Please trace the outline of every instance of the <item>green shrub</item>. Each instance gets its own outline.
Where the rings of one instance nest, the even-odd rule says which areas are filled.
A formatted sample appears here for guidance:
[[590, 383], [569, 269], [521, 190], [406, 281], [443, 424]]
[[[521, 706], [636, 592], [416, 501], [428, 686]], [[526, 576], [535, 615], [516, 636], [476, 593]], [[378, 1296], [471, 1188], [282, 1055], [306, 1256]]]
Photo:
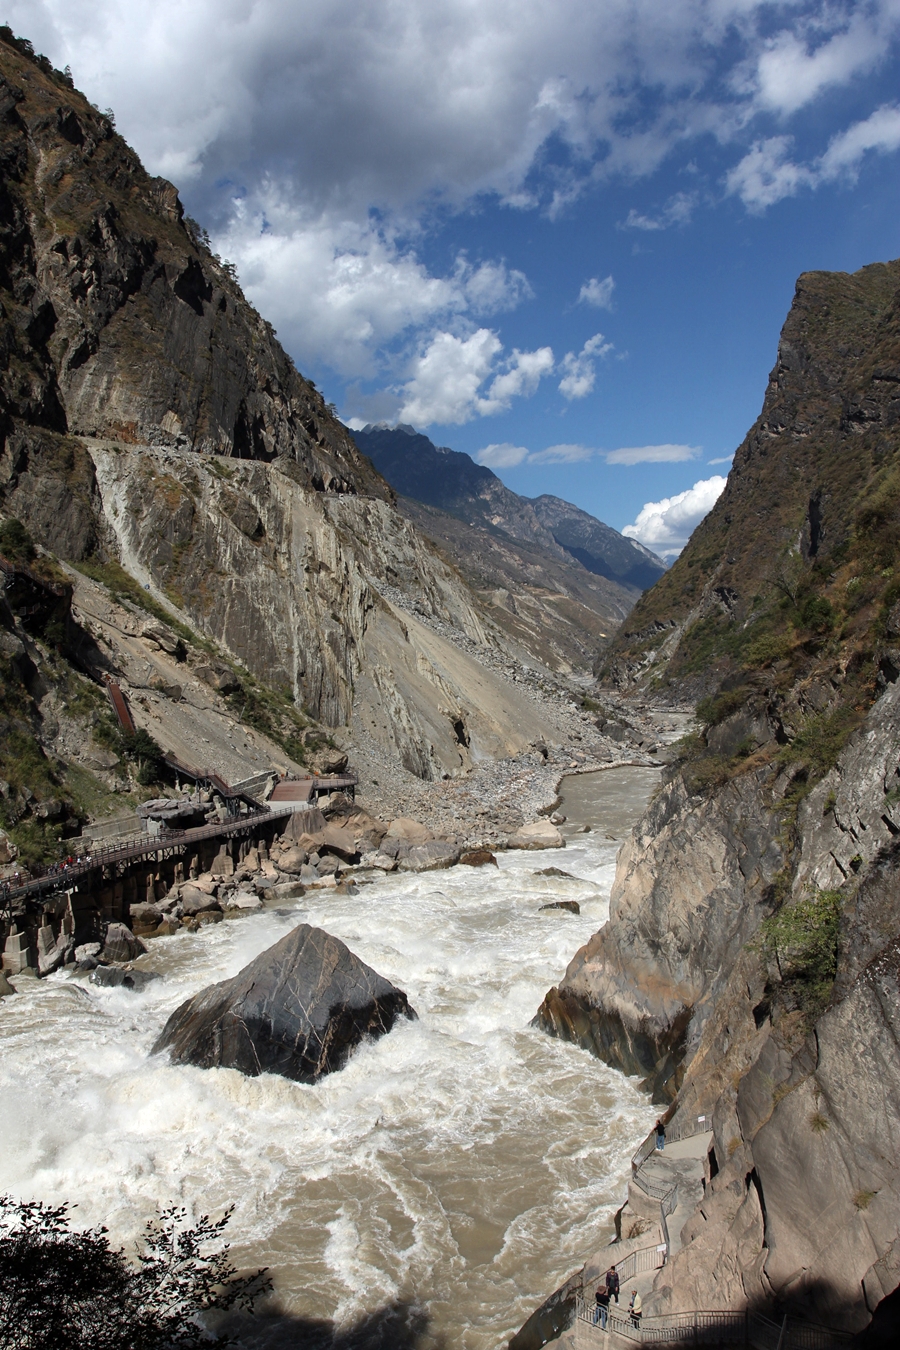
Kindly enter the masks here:
[[26, 565], [30, 564], [36, 557], [36, 549], [29, 533], [17, 518], [10, 518], [0, 523], [0, 553], [11, 562]]
[[781, 750], [779, 758], [782, 765], [801, 765], [806, 768], [809, 788], [834, 767], [848, 739], [864, 718], [866, 714], [846, 704], [832, 711], [814, 714], [806, 718], [792, 741]]
[[836, 616], [833, 607], [827, 599], [821, 596], [811, 595], [805, 601], [800, 610], [800, 620], [803, 626], [818, 634], [823, 634], [829, 632], [834, 628]]
[[764, 957], [776, 964], [782, 983], [812, 1023], [827, 1004], [837, 971], [841, 895], [838, 891], [820, 889], [792, 904], [788, 903], [761, 924], [758, 945]]
[[747, 686], [737, 687], [700, 700], [697, 706], [696, 713], [698, 720], [708, 727], [712, 727], [720, 724], [745, 704], [751, 692]]
[[792, 634], [788, 631], [777, 633], [764, 633], [750, 641], [742, 651], [741, 656], [744, 665], [751, 670], [761, 669], [782, 659], [790, 653], [794, 640]]

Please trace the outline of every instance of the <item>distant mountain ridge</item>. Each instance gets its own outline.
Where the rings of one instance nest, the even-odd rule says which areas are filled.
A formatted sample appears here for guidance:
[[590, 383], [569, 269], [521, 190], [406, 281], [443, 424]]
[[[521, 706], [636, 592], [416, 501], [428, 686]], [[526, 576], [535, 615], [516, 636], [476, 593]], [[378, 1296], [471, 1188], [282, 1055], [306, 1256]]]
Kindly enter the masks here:
[[556, 543], [591, 572], [643, 590], [650, 589], [666, 570], [664, 561], [639, 542], [628, 538], [587, 512], [556, 496], [545, 494], [530, 501], [535, 514], [552, 535]]
[[543, 546], [558, 557], [568, 556], [596, 575], [643, 592], [666, 572], [666, 564], [643, 545], [628, 539], [581, 508], [549, 494], [531, 500], [512, 491], [487, 467], [477, 464], [468, 454], [439, 446], [407, 425], [370, 424], [353, 434], [357, 444], [396, 492], [474, 524], [501, 530], [515, 539]]

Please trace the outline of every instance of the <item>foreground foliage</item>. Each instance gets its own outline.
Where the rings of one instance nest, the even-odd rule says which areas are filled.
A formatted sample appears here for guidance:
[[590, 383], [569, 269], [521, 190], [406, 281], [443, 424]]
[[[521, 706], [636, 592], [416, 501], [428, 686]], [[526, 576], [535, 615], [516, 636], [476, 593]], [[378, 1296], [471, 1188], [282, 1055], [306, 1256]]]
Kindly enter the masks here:
[[207, 1313], [252, 1308], [254, 1301], [271, 1287], [265, 1271], [239, 1277], [229, 1259], [229, 1245], [206, 1252], [211, 1243], [219, 1242], [232, 1213], [231, 1207], [217, 1222], [203, 1215], [192, 1228], [186, 1224], [186, 1210], [172, 1206], [147, 1223], [135, 1265], [110, 1245], [105, 1228], [72, 1230], [68, 1204], [57, 1207], [0, 1196], [0, 1344], [7, 1350], [141, 1350], [187, 1350], [210, 1343], [200, 1319]]

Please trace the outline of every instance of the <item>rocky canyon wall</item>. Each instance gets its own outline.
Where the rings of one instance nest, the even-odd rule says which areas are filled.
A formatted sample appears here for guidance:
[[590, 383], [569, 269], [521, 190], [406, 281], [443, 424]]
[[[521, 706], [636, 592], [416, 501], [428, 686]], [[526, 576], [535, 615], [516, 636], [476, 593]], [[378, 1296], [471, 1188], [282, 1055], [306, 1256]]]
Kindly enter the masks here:
[[[471, 655], [473, 649], [509, 645], [459, 575], [394, 507], [394, 495], [240, 291], [232, 268], [209, 251], [200, 228], [186, 220], [173, 185], [150, 177], [114, 128], [60, 73], [0, 40], [0, 155], [3, 167], [0, 278], [3, 302], [0, 353], [0, 510], [21, 520], [38, 543], [66, 561], [116, 560], [168, 611], [266, 683], [290, 696], [326, 725], [362, 728], [409, 771], [427, 779], [457, 772], [477, 758], [516, 752], [532, 738], [553, 733], [509, 685]], [[407, 617], [409, 607], [433, 621], [431, 630]], [[434, 623], [461, 637], [462, 644], [440, 639]]]
[[713, 1122], [713, 1150], [706, 1188], [644, 1305], [645, 1313], [744, 1308], [790, 1313], [853, 1332], [893, 1315], [900, 1281], [900, 1195], [894, 1138], [900, 1111], [900, 663], [895, 655], [900, 626], [900, 422], [896, 392], [900, 384], [899, 264], [890, 262], [851, 276], [819, 274], [801, 278], [761, 416], [737, 457], [727, 490], [670, 573], [640, 602], [607, 670], [608, 679], [688, 697], [704, 690], [697, 726], [619, 858], [608, 924], [579, 951], [538, 1012], [538, 1023], [643, 1079], [675, 1121], [703, 1114]]

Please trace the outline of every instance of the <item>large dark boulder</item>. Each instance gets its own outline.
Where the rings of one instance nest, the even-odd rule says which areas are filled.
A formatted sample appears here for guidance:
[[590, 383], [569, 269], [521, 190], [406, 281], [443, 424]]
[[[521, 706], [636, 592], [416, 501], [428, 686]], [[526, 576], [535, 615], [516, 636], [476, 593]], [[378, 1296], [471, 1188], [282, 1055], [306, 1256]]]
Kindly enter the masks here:
[[152, 1052], [170, 1049], [173, 1061], [207, 1067], [233, 1067], [251, 1076], [270, 1071], [306, 1083], [342, 1066], [356, 1045], [366, 1036], [378, 1036], [390, 1030], [398, 1016], [416, 1018], [405, 994], [358, 959], [341, 941], [321, 930], [303, 923], [231, 979], [211, 986], [184, 1003], [171, 1015]]

